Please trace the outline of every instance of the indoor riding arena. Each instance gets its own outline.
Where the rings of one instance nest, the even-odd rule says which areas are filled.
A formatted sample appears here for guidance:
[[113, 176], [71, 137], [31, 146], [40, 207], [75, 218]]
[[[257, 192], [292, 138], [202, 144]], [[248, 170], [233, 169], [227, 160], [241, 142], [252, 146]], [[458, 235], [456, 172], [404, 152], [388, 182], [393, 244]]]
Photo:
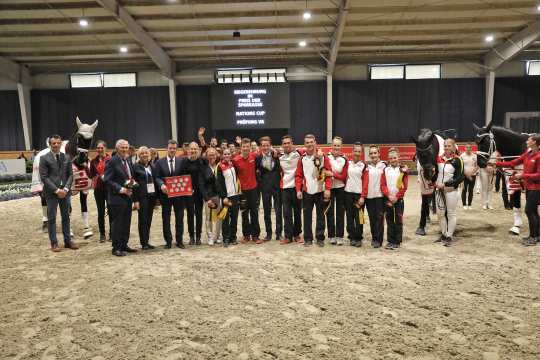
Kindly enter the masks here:
[[200, 0], [0, 0], [0, 360], [208, 359], [511, 360], [540, 360], [540, 0], [308, 0]]

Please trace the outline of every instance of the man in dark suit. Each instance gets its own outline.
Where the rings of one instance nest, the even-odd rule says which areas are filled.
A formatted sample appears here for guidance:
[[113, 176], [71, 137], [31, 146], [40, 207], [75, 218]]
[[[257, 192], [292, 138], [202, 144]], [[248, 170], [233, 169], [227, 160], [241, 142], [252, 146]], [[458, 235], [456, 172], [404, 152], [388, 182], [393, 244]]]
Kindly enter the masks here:
[[260, 139], [260, 152], [256, 159], [257, 181], [259, 185], [262, 196], [266, 236], [265, 241], [271, 240], [272, 236], [272, 228], [271, 211], [273, 206], [275, 211], [276, 225], [275, 234], [277, 240], [281, 240], [281, 236], [283, 227], [282, 216], [282, 207], [280, 186], [281, 176], [281, 169], [277, 152], [271, 148], [271, 141], [270, 137], [266, 136]]
[[70, 231], [70, 217], [69, 213], [70, 205], [70, 190], [73, 178], [73, 175], [70, 156], [60, 152], [62, 141], [60, 135], [52, 135], [49, 139], [49, 144], [52, 150], [40, 158], [39, 169], [40, 177], [43, 184], [43, 192], [47, 205], [48, 231], [52, 252], [60, 252], [56, 234], [56, 218], [57, 208], [60, 207], [63, 235], [65, 248], [76, 250], [78, 248], [75, 244], [71, 242]]
[[126, 182], [133, 177], [134, 172], [129, 158], [129, 143], [125, 140], [121, 139], [116, 142], [116, 153], [107, 163], [105, 169], [104, 179], [107, 189], [108, 202], [110, 206], [110, 212], [112, 232], [112, 254], [116, 256], [125, 256], [127, 252], [136, 252], [137, 250], [133, 249], [128, 246], [132, 212], [132, 198], [133, 190], [125, 186]]
[[167, 193], [167, 189], [165, 182], [165, 177], [176, 176], [186, 174], [185, 163], [185, 159], [176, 156], [178, 144], [176, 140], [169, 140], [167, 147], [167, 156], [158, 160], [155, 165], [156, 176], [155, 180], [160, 190], [159, 195], [160, 202], [162, 206], [162, 213], [163, 233], [165, 241], [165, 248], [170, 249], [172, 242], [172, 236], [170, 224], [171, 213], [171, 209], [174, 208], [175, 220], [175, 234], [176, 246], [179, 248], [185, 248], [183, 241], [183, 227], [184, 199], [178, 197], [168, 198]]

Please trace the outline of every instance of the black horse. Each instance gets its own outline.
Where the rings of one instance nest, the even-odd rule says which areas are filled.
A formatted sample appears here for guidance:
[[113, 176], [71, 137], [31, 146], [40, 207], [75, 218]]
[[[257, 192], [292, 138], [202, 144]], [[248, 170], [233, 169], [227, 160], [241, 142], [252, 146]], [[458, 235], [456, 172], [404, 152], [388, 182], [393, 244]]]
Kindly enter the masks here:
[[477, 156], [477, 163], [480, 168], [485, 168], [493, 154], [496, 150], [503, 157], [509, 157], [518, 156], [525, 152], [526, 148], [526, 141], [529, 136], [528, 134], [519, 133], [513, 130], [500, 126], [496, 126], [491, 123], [488, 126], [480, 127], [473, 123], [475, 129], [477, 134], [475, 140], [478, 147]]
[[438, 174], [437, 158], [442, 151], [441, 146], [440, 148], [441, 139], [454, 138], [456, 137], [456, 131], [453, 129], [431, 131], [433, 130], [424, 128], [420, 130], [420, 133], [417, 138], [411, 138], [416, 145], [416, 158], [423, 170], [423, 176], [428, 181], [435, 182]]

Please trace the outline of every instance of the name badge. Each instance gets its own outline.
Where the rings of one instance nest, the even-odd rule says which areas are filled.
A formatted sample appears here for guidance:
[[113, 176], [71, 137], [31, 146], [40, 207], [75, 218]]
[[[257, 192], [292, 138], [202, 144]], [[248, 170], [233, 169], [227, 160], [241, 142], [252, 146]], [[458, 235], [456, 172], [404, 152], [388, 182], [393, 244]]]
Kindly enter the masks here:
[[147, 193], [151, 194], [154, 193], [155, 193], [155, 188], [154, 183], [148, 183], [147, 186]]

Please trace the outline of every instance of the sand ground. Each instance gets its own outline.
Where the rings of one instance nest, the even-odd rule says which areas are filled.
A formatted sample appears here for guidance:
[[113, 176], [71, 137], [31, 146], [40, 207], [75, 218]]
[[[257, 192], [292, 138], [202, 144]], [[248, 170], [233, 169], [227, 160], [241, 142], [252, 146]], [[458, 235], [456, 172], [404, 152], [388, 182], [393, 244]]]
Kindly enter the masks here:
[[[495, 211], [480, 211], [479, 195], [475, 195], [474, 210], [459, 210], [457, 242], [451, 249], [433, 243], [439, 227], [432, 223], [427, 237], [414, 236], [419, 217], [419, 191], [413, 177], [406, 201], [404, 245], [397, 251], [370, 248], [368, 227], [364, 232], [367, 241], [362, 248], [329, 246], [308, 248], [298, 245], [281, 246], [275, 241], [261, 245], [239, 245], [228, 248], [203, 246], [166, 250], [162, 248], [160, 209], [156, 213], [151, 242], [159, 247], [155, 250], [119, 258], [110, 255], [110, 243], [99, 244], [96, 236], [87, 241], [76, 238], [81, 250], [51, 253], [46, 233], [41, 232], [40, 199], [32, 198], [0, 203], [0, 260], [0, 359], [369, 359], [540, 359], [540, 246], [527, 248], [520, 245], [518, 238], [507, 234], [512, 221], [511, 212], [504, 210], [499, 195], [494, 195]], [[74, 204], [74, 229], [76, 234], [82, 234], [78, 200]], [[138, 248], [139, 243], [134, 218], [130, 244]], [[90, 212], [95, 215], [95, 206], [90, 196]]]

